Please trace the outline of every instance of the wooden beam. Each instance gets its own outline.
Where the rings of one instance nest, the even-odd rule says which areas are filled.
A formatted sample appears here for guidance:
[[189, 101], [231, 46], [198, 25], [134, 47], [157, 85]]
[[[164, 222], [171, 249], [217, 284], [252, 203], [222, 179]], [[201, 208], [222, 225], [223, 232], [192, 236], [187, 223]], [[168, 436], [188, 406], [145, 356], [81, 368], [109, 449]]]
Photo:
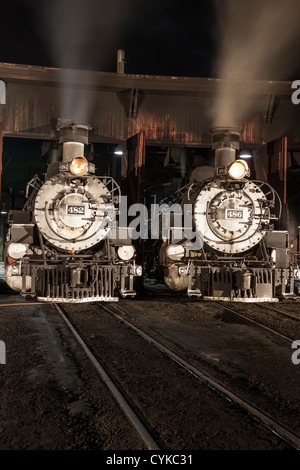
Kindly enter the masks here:
[[[32, 84], [60, 86], [61, 84], [96, 89], [117, 89], [115, 90], [134, 89], [145, 90], [166, 93], [195, 94], [214, 94], [219, 91], [228, 84], [228, 80], [216, 78], [208, 78], [143, 75], [123, 74], [83, 70], [63, 69], [23, 65], [16, 64], [0, 63], [0, 79], [6, 82], [25, 82]], [[243, 94], [249, 94], [286, 96], [290, 99], [292, 82], [288, 81], [271, 81], [256, 80], [243, 83]], [[241, 84], [241, 80], [236, 80], [237, 86]], [[236, 87], [240, 90], [240, 85]]]

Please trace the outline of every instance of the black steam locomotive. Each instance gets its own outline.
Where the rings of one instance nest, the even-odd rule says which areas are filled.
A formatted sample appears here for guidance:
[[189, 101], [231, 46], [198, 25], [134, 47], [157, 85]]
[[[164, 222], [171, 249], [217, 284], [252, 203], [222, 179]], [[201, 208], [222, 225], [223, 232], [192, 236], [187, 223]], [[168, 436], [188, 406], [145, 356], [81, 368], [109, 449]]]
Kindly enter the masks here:
[[[213, 148], [215, 152], [215, 172], [212, 177], [190, 182], [165, 201], [158, 215], [158, 233], [155, 241], [151, 240], [151, 262], [156, 275], [173, 291], [183, 292], [207, 300], [224, 300], [249, 302], [274, 301], [294, 294], [294, 281], [300, 278], [300, 270], [289, 263], [288, 232], [275, 230], [274, 225], [281, 215], [281, 201], [275, 190], [267, 183], [249, 179], [250, 173], [246, 160], [235, 160], [239, 145], [239, 131], [231, 128], [218, 128], [213, 131]], [[134, 281], [143, 275], [143, 267], [137, 264], [131, 228], [118, 226], [120, 189], [112, 177], [96, 177], [94, 165], [84, 157], [84, 145], [88, 143], [89, 125], [69, 122], [59, 126], [60, 142], [63, 146], [63, 160], [49, 165], [44, 182], [35, 176], [28, 185], [28, 198], [23, 210], [10, 212], [5, 257], [6, 284], [24, 296], [50, 302], [116, 301], [120, 297], [135, 296]], [[151, 236], [155, 222], [153, 218], [150, 222]], [[168, 225], [165, 231], [163, 221], [167, 216]]]
[[95, 177], [95, 166], [84, 157], [84, 145], [88, 143], [88, 133], [90, 126], [78, 123], [65, 123], [60, 128], [60, 141], [63, 145], [63, 161], [50, 164], [43, 182], [36, 175], [28, 186], [28, 198], [23, 210], [9, 212], [9, 227], [5, 252], [5, 268], [7, 284], [24, 296], [36, 298], [41, 301], [77, 302], [98, 301], [117, 301], [119, 297], [135, 296], [134, 279], [142, 275], [142, 267], [135, 262], [135, 252], [128, 227], [118, 227], [118, 207], [120, 196], [120, 188], [111, 177]]
[[[294, 296], [294, 278], [299, 276], [299, 270], [290, 267], [288, 252], [288, 232], [274, 230], [274, 225], [281, 215], [281, 201], [275, 190], [267, 183], [248, 179], [250, 175], [248, 164], [245, 160], [236, 160], [236, 153], [239, 148], [239, 131], [232, 128], [218, 128], [213, 130], [213, 148], [215, 152], [215, 173], [211, 178], [191, 182], [164, 201], [163, 209], [159, 213], [160, 231], [159, 240], [154, 244], [155, 273], [172, 291], [185, 291], [190, 296], [200, 297], [206, 300], [224, 300], [249, 302], [268, 301], [276, 301], [281, 297]], [[188, 207], [191, 213], [191, 227], [185, 227], [183, 223], [183, 212]], [[170, 229], [164, 230], [163, 220], [167, 215], [171, 221]]]

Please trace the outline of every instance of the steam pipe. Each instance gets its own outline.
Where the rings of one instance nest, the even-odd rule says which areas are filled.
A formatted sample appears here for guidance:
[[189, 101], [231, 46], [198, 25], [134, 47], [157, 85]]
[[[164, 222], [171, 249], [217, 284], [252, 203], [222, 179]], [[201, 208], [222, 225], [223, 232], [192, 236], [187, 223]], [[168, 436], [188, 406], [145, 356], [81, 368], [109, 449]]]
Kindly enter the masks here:
[[240, 131], [236, 128], [216, 127], [211, 130], [212, 138], [212, 149], [215, 150], [215, 169], [218, 173], [218, 168], [223, 167], [227, 168], [227, 167], [236, 160], [236, 151], [239, 150], [240, 146], [239, 142], [240, 138]]
[[117, 52], [117, 73], [125, 73], [125, 51], [121, 49], [118, 49]]
[[59, 143], [63, 145], [63, 155], [62, 162], [68, 162], [72, 161], [74, 157], [80, 156], [84, 156], [84, 146], [88, 144], [88, 132], [92, 129], [91, 125], [83, 123], [65, 122], [57, 126], [59, 133]]

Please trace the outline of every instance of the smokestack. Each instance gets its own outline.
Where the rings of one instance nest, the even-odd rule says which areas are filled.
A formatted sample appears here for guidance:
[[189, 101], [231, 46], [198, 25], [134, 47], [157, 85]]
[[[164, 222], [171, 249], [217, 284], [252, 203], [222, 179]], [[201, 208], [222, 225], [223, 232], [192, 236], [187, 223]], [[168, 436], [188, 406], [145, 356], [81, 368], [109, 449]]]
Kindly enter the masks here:
[[117, 73], [125, 73], [125, 51], [121, 49], [118, 49], [117, 52]]
[[89, 124], [81, 123], [63, 122], [62, 124], [58, 124], [57, 128], [59, 132], [59, 143], [63, 143], [63, 162], [68, 162], [72, 161], [74, 157], [80, 156], [84, 156], [84, 145], [88, 145], [88, 132], [93, 128]]
[[215, 150], [215, 166], [216, 174], [221, 174], [218, 170], [219, 168], [224, 167], [226, 168], [232, 163], [236, 160], [236, 151], [239, 150], [240, 131], [236, 128], [227, 127], [216, 127], [211, 130], [212, 136], [212, 149]]

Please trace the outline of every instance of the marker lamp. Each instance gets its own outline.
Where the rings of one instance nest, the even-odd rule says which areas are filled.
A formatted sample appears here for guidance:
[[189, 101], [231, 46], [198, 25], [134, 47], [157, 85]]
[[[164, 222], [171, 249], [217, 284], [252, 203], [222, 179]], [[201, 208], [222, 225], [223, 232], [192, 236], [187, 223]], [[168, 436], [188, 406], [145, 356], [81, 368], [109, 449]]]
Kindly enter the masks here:
[[19, 243], [11, 243], [8, 245], [7, 252], [8, 256], [13, 259], [17, 260], [22, 258], [26, 255], [27, 251], [27, 247], [25, 244]]
[[169, 245], [166, 251], [167, 257], [174, 261], [177, 261], [184, 257], [185, 251], [184, 247], [181, 245]]
[[137, 276], [142, 276], [143, 272], [143, 270], [142, 266], [136, 266], [135, 273]]
[[122, 260], [127, 261], [131, 259], [134, 255], [135, 254], [135, 250], [133, 246], [131, 245], [127, 246], [120, 246], [118, 249], [118, 255]]

